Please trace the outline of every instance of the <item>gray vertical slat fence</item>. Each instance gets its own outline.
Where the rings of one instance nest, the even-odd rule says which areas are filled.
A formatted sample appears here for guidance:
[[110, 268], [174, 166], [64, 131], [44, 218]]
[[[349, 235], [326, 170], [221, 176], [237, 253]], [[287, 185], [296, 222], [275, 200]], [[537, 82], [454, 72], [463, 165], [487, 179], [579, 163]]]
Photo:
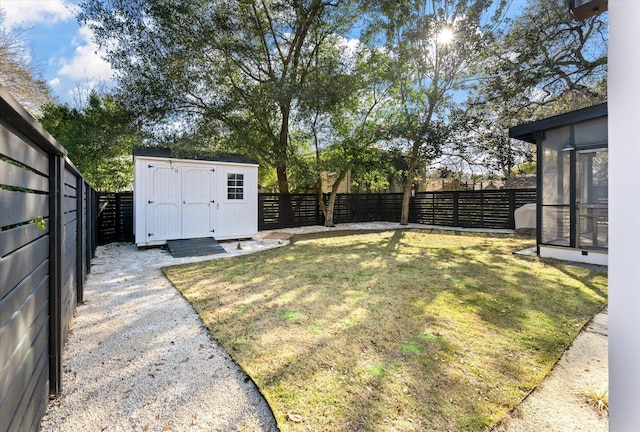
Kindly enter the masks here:
[[[57, 395], [62, 389], [62, 353], [70, 322], [77, 303], [82, 301], [84, 279], [90, 268], [90, 261], [95, 251], [93, 199], [96, 195], [78, 171], [66, 157], [66, 151], [0, 85], [0, 341], [0, 431], [36, 431], [46, 409], [50, 395]], [[35, 221], [41, 217], [45, 225], [44, 230], [38, 228]]]

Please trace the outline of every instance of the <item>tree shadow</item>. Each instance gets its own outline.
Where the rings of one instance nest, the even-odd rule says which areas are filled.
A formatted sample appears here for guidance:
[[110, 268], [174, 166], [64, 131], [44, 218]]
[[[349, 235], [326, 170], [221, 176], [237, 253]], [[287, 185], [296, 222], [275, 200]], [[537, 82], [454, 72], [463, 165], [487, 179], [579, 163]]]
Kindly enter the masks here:
[[[397, 230], [390, 232], [326, 233], [296, 237], [288, 248], [267, 251], [261, 254], [173, 268], [167, 274], [197, 309], [208, 328], [262, 389], [283, 429], [302, 430], [307, 426], [324, 430], [482, 430], [495, 422], [534, 386], [543, 369], [571, 342], [567, 333], [596, 309], [602, 292], [595, 279], [577, 290], [566, 279], [578, 283], [585, 274], [568, 274], [539, 261], [531, 263], [512, 257], [510, 241], [485, 236], [456, 233], [434, 234]], [[287, 413], [301, 414], [307, 423], [298, 424], [287, 420]], [[437, 243], [429, 241], [429, 235], [439, 235]]]

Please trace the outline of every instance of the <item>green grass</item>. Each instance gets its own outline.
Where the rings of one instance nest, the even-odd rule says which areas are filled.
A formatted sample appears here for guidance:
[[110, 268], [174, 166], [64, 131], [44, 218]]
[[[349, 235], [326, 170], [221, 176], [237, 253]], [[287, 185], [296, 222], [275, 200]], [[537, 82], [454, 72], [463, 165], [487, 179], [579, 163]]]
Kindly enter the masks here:
[[[260, 387], [273, 410], [281, 430], [368, 430], [375, 431], [484, 430], [494, 424], [540, 382], [583, 326], [607, 301], [607, 275], [558, 262], [513, 256], [512, 251], [530, 246], [532, 241], [514, 237], [400, 230], [376, 233], [352, 233], [298, 237], [292, 245], [258, 254], [166, 268], [165, 273], [196, 309], [211, 332]], [[292, 421], [288, 413], [299, 415], [303, 421]]]

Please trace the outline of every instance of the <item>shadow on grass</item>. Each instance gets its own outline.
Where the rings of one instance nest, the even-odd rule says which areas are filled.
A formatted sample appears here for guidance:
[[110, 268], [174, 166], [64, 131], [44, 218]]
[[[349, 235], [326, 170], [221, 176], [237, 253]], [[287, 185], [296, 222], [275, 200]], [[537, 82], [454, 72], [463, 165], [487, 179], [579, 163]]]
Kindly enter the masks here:
[[[193, 304], [212, 333], [263, 390], [283, 430], [359, 430], [482, 430], [494, 423], [540, 381], [584, 324], [605, 300], [606, 279], [582, 269], [568, 271], [540, 261], [524, 261], [510, 255], [515, 243], [521, 248], [528, 240], [456, 233], [421, 232], [396, 230], [389, 232], [326, 233], [296, 237], [289, 247], [260, 254], [165, 269], [168, 276]], [[287, 420], [294, 413], [306, 420], [300, 424]]]

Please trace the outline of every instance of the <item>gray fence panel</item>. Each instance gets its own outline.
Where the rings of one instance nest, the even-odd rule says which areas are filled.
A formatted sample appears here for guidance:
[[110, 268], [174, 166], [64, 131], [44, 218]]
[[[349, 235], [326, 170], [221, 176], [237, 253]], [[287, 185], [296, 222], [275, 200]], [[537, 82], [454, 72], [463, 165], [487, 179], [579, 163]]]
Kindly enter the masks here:
[[[94, 223], [89, 224], [94, 215], [85, 198], [94, 193], [77, 170], [65, 157], [65, 151], [0, 85], [0, 341], [0, 431], [37, 431], [51, 394], [56, 395], [62, 390], [62, 352], [68, 328], [78, 299], [81, 295], [84, 279], [93, 253]], [[44, 222], [44, 230], [38, 227], [37, 221]]]

